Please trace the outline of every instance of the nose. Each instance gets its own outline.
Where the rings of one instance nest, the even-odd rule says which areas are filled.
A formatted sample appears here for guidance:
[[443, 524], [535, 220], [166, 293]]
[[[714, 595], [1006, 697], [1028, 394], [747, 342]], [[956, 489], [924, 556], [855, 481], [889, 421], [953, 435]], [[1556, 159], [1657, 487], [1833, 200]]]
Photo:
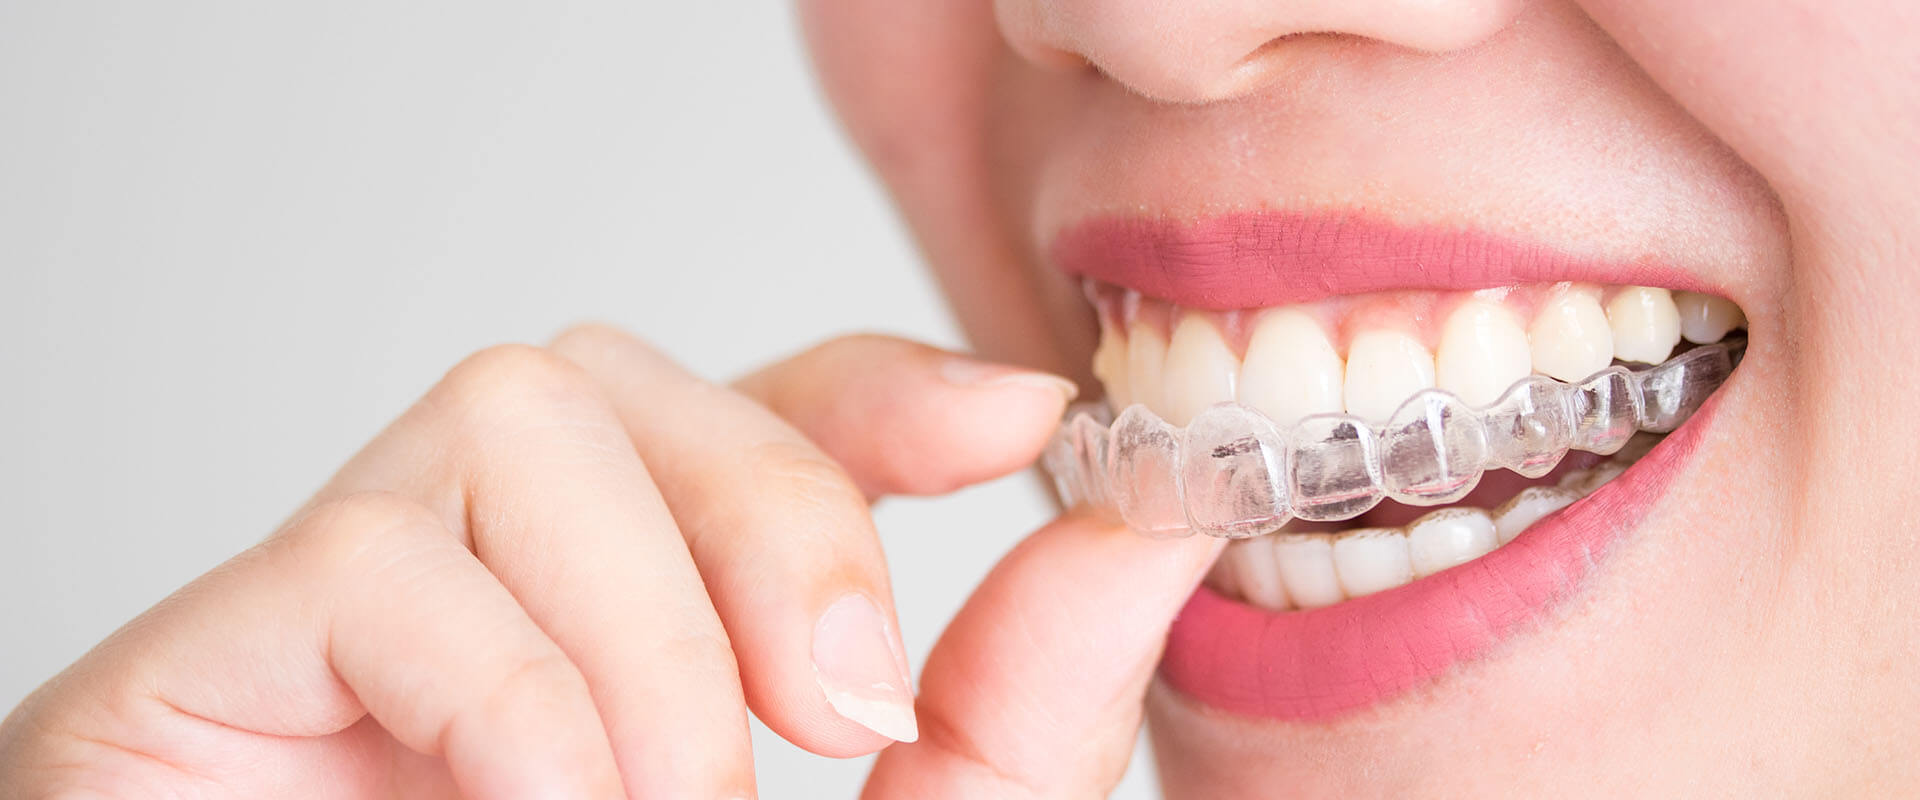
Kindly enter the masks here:
[[995, 11], [1002, 32], [1014, 49], [1031, 61], [1042, 65], [1075, 66], [1089, 63], [1138, 94], [1164, 102], [1199, 103], [1227, 99], [1252, 90], [1282, 72], [1292, 54], [1283, 39], [1296, 34], [1346, 34], [1436, 53], [1468, 48], [1511, 24], [1524, 0], [995, 0]]

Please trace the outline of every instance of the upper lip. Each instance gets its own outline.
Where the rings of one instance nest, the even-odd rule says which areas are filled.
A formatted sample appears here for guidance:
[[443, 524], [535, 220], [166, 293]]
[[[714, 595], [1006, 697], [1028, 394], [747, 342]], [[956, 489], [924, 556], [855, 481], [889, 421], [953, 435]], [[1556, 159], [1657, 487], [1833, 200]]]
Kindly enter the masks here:
[[1398, 289], [1469, 290], [1529, 283], [1581, 281], [1707, 291], [1686, 273], [1664, 265], [1652, 257], [1621, 261], [1580, 257], [1553, 246], [1469, 229], [1402, 225], [1351, 212], [1258, 211], [1237, 213], [1186, 221], [1136, 216], [1096, 216], [1063, 228], [1049, 247], [1052, 261], [1065, 272], [1124, 287], [1189, 308], [1225, 310], [1311, 302], [1328, 296]]

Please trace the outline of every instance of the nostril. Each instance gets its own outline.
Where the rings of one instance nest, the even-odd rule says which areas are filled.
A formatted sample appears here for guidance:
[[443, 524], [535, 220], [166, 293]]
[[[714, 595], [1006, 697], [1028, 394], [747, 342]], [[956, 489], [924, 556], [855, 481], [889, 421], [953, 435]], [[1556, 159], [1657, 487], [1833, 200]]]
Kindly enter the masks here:
[[1246, 92], [1277, 60], [1267, 46], [1279, 31], [1262, 19], [1242, 19], [1243, 14], [1214, 5], [1217, 0], [1202, 0], [1186, 6], [1186, 0], [1111, 0], [1102, 6], [1083, 1], [1035, 2], [996, 0], [995, 9], [1002, 37], [1011, 50], [1029, 64], [1046, 70], [1095, 72], [1132, 93], [1157, 102], [1186, 104], [1216, 101]]
[[1187, 88], [1175, 102], [1194, 103], [1208, 103], [1226, 101], [1252, 92], [1281, 78], [1287, 68], [1298, 60], [1294, 53], [1301, 43], [1338, 35], [1309, 32], [1295, 32], [1273, 37], [1266, 40], [1233, 63], [1214, 74], [1203, 76], [1205, 80]]
[[1274, 78], [1288, 60], [1287, 56], [1294, 44], [1302, 39], [1323, 35], [1310, 33], [1288, 33], [1267, 40], [1241, 58], [1228, 72], [1213, 100], [1226, 99], [1252, 90]]
[[1186, 105], [1199, 105], [1230, 100], [1253, 91], [1274, 78], [1287, 61], [1284, 51], [1264, 45], [1235, 60], [1216, 62], [1210, 65], [1186, 64], [1115, 64], [1102, 72], [1134, 93], [1160, 103]]
[[1076, 51], [1062, 48], [1029, 38], [1017, 37], [1007, 39], [1008, 46], [1019, 56], [1030, 64], [1044, 69], [1067, 72], [1080, 71], [1093, 66], [1088, 59]]
[[1524, 0], [1344, 0], [1322, 3], [1280, 3], [1258, 0], [995, 0], [994, 6], [1001, 33], [1017, 54], [1043, 68], [1083, 69], [1088, 65], [1137, 95], [1164, 103], [1197, 104], [1227, 100], [1257, 90], [1262, 84], [1285, 77], [1287, 66], [1303, 62], [1301, 43], [1328, 37], [1372, 41], [1417, 52], [1442, 53], [1474, 47], [1509, 26], [1521, 12]]
[[1321, 42], [1354, 38], [1343, 33], [1308, 31], [1287, 33], [1263, 39], [1237, 58], [1216, 56], [1211, 64], [1197, 59], [1182, 61], [1170, 51], [1149, 62], [1115, 64], [1115, 70], [1102, 71], [1140, 96], [1162, 103], [1196, 105], [1227, 101], [1249, 94], [1285, 77], [1287, 71], [1301, 62], [1302, 47]]

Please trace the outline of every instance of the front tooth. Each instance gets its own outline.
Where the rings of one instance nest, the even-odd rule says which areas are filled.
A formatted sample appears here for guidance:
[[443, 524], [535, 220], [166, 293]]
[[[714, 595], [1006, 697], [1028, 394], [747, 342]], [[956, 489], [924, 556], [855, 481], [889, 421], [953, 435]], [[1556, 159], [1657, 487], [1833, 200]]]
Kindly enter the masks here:
[[1593, 290], [1571, 288], [1556, 293], [1542, 305], [1528, 333], [1534, 371], [1568, 382], [1581, 380], [1608, 366], [1613, 357], [1613, 336], [1607, 319]]
[[1454, 310], [1445, 323], [1435, 359], [1438, 387], [1455, 394], [1468, 404], [1476, 407], [1488, 405], [1532, 370], [1532, 358], [1526, 333], [1512, 313], [1500, 304], [1479, 300], [1469, 300]]
[[1129, 325], [1127, 337], [1127, 360], [1126, 365], [1130, 404], [1140, 404], [1157, 413], [1162, 413], [1164, 409], [1161, 401], [1162, 373], [1167, 347], [1160, 334], [1144, 321], [1137, 320]]
[[1099, 343], [1093, 357], [1092, 369], [1095, 376], [1104, 386], [1109, 405], [1116, 414], [1130, 404], [1128, 392], [1127, 369], [1128, 354], [1126, 341], [1115, 328], [1103, 320], [1101, 324], [1101, 334]]
[[1288, 426], [1306, 416], [1325, 413], [1338, 413], [1343, 410], [1342, 385], [1345, 366], [1321, 326], [1307, 314], [1296, 309], [1283, 309], [1262, 314], [1250, 336], [1240, 375], [1237, 401], [1260, 411], [1280, 426]]
[[1199, 314], [1184, 314], [1176, 325], [1166, 352], [1162, 378], [1163, 419], [1176, 426], [1183, 426], [1202, 410], [1216, 403], [1234, 401], [1236, 383], [1240, 365], [1216, 326]]
[[1422, 344], [1408, 333], [1391, 329], [1373, 329], [1358, 334], [1350, 345], [1344, 384], [1344, 400], [1347, 412], [1370, 421], [1385, 421], [1404, 402], [1416, 392], [1433, 386], [1435, 378], [1433, 358]]
[[1557, 487], [1537, 486], [1523, 489], [1492, 514], [1499, 545], [1506, 545], [1527, 528], [1549, 514], [1559, 511], [1579, 499], [1581, 495], [1573, 491]]
[[1744, 315], [1738, 306], [1728, 300], [1711, 295], [1691, 292], [1677, 292], [1674, 298], [1680, 320], [1681, 333], [1688, 341], [1699, 344], [1719, 342], [1729, 331], [1744, 324]]
[[1332, 557], [1338, 580], [1346, 596], [1358, 597], [1402, 585], [1414, 579], [1407, 538], [1399, 528], [1372, 528], [1343, 532], [1335, 538], [1332, 547]]
[[1425, 577], [1454, 566], [1465, 563], [1494, 550], [1498, 545], [1496, 530], [1489, 514], [1481, 509], [1455, 507], [1432, 512], [1408, 525], [1409, 550], [1414, 574], [1419, 577]]
[[1613, 336], [1613, 356], [1619, 360], [1655, 364], [1665, 361], [1679, 341], [1681, 334], [1681, 316], [1669, 291], [1663, 289], [1644, 287], [1629, 287], [1622, 290], [1607, 304], [1606, 313]]
[[1232, 582], [1242, 598], [1251, 604], [1273, 610], [1285, 610], [1291, 607], [1287, 591], [1282, 579], [1270, 535], [1235, 541], [1230, 547], [1227, 556], [1231, 558]]
[[1281, 578], [1293, 602], [1302, 608], [1316, 608], [1338, 603], [1345, 598], [1334, 569], [1331, 544], [1327, 536], [1315, 534], [1281, 534], [1274, 536], [1273, 546]]

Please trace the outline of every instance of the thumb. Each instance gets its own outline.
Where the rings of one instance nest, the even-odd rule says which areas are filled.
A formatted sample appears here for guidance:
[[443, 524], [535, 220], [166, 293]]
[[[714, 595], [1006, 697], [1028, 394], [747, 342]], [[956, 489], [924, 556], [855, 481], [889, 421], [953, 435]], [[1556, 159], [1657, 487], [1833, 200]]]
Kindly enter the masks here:
[[735, 387], [785, 419], [845, 469], [870, 499], [886, 494], [937, 495], [1006, 475], [1030, 465], [1045, 445], [1076, 390], [1068, 380], [1049, 374], [979, 361], [914, 342], [877, 335], [855, 335], [833, 339], [736, 381]]
[[1219, 551], [1224, 540], [1199, 536], [1173, 541], [1149, 539], [1113, 525], [1076, 515], [1056, 520], [1024, 541], [996, 566], [941, 637], [925, 664], [918, 710], [922, 736], [916, 744], [896, 744], [881, 753], [864, 793], [865, 798], [1104, 797], [1120, 779], [1135, 741], [1143, 699], [1171, 623]]

